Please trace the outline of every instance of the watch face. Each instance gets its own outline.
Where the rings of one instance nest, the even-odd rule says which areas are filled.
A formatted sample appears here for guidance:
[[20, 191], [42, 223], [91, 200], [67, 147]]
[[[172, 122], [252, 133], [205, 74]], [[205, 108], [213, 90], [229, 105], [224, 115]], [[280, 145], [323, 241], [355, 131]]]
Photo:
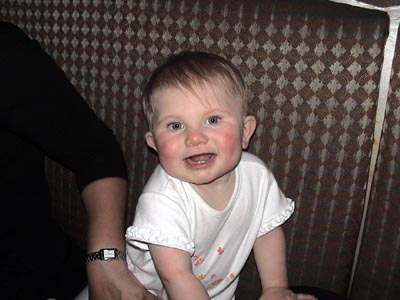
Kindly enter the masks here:
[[115, 257], [115, 250], [113, 249], [104, 249], [103, 253], [104, 257], [105, 260], [110, 259], [114, 259]]

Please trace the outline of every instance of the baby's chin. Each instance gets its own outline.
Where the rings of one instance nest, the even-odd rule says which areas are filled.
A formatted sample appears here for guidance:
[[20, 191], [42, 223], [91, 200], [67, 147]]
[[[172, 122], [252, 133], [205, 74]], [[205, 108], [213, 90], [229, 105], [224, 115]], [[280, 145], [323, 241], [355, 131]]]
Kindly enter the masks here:
[[223, 184], [228, 180], [229, 180], [231, 175], [234, 174], [234, 170], [237, 165], [238, 164], [234, 164], [223, 170], [216, 171], [201, 169], [202, 168], [196, 169], [192, 169], [185, 174], [185, 172], [176, 172], [176, 170], [173, 170], [163, 167], [167, 174], [179, 180], [190, 184], [199, 186], [210, 185], [216, 184], [220, 182]]
[[186, 181], [189, 183], [193, 185], [197, 185], [198, 186], [211, 184], [215, 182], [216, 180], [215, 178], [214, 180], [208, 181], [209, 180], [203, 181], [194, 181], [196, 182], [190, 181]]
[[218, 181], [218, 179], [224, 176], [216, 176], [204, 178], [190, 178], [182, 176], [172, 174], [168, 174], [171, 176], [181, 181], [188, 183], [192, 185], [198, 185], [196, 186], [207, 185], [212, 184]]
[[224, 173], [218, 176], [215, 176], [211, 178], [199, 178], [198, 180], [186, 181], [189, 183], [193, 185], [201, 186], [208, 185], [216, 184], [220, 183], [225, 184], [229, 180], [230, 176], [234, 174], [233, 171], [234, 170], [229, 170]]

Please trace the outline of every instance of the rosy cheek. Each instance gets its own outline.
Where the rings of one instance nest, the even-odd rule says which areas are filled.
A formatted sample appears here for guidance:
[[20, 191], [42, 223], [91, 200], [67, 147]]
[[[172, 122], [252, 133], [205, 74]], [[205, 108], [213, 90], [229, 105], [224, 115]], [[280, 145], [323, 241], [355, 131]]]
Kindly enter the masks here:
[[224, 147], [228, 149], [236, 150], [238, 146], [241, 146], [241, 140], [239, 135], [231, 131], [227, 131], [222, 135], [223, 143]]
[[173, 139], [160, 139], [157, 146], [158, 150], [158, 154], [161, 160], [171, 158], [177, 155], [177, 148], [176, 143], [173, 142]]

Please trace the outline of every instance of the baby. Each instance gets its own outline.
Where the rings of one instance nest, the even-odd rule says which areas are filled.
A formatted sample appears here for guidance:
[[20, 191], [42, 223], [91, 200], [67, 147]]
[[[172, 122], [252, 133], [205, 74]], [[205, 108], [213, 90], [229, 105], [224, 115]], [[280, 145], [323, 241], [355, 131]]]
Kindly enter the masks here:
[[294, 203], [284, 196], [272, 174], [260, 159], [245, 151], [256, 128], [256, 117], [247, 114], [247, 94], [245, 84], [238, 70], [228, 61], [217, 55], [201, 52], [183, 52], [170, 58], [153, 72], [143, 92], [143, 105], [149, 128], [145, 136], [146, 144], [157, 152], [160, 163], [148, 181], [139, 200], [133, 225], [126, 231], [128, 265], [132, 272], [148, 290], [163, 299], [209, 299], [222, 300], [233, 299], [241, 270], [253, 248], [262, 286], [261, 300], [315, 299], [312, 295], [296, 294], [288, 289], [285, 254], [285, 238], [281, 226], [293, 213]]

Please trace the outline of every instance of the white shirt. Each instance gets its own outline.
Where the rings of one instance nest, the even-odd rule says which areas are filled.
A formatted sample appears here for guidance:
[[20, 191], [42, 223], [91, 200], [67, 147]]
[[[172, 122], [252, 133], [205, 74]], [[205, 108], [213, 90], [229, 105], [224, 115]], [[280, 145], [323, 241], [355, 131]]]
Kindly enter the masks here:
[[213, 209], [199, 196], [189, 183], [181, 181], [170, 176], [158, 165], [145, 187], [139, 200], [133, 225], [127, 229], [126, 235], [127, 241], [128, 264], [130, 269], [148, 290], [164, 299], [168, 299], [160, 279], [156, 271], [148, 249], [148, 244], [156, 244], [180, 249], [186, 251], [191, 255], [194, 275], [202, 282], [213, 300], [221, 300], [234, 299], [234, 295], [238, 282], [239, 274], [247, 259], [257, 237], [263, 235], [282, 224], [290, 217], [294, 209], [294, 202], [284, 196], [272, 174], [266, 167], [263, 162], [254, 155], [244, 152], [241, 160], [235, 170], [235, 186], [234, 191], [226, 207], [222, 210]]

